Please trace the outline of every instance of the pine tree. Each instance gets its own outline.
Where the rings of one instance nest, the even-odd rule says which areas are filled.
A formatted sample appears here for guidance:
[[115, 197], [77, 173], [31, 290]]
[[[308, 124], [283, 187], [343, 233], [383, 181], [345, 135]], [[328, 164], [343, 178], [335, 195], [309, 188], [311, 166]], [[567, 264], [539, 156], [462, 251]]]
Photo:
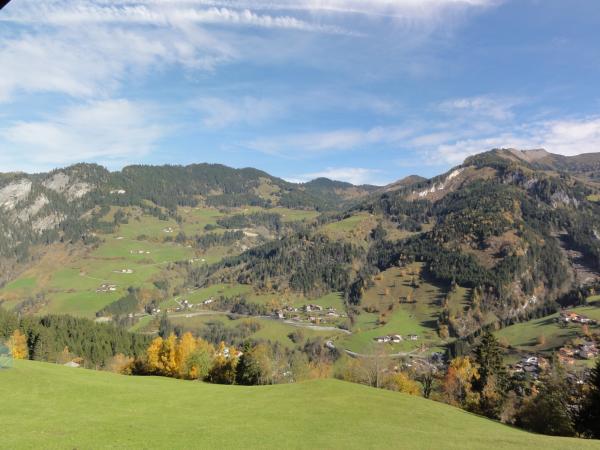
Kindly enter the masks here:
[[592, 371], [588, 385], [588, 390], [587, 394], [584, 398], [581, 410], [578, 419], [578, 428], [583, 435], [595, 439], [600, 439], [600, 359], [598, 359], [595, 367]]
[[546, 373], [541, 378], [542, 383], [539, 393], [526, 401], [523, 407], [519, 413], [518, 422], [519, 425], [531, 431], [543, 434], [559, 436], [573, 436], [575, 431], [569, 400], [569, 386], [566, 380], [564, 369], [556, 364]]
[[492, 333], [487, 332], [482, 335], [480, 344], [475, 348], [474, 352], [475, 360], [478, 365], [479, 379], [474, 382], [474, 389], [481, 393], [480, 399], [479, 412], [489, 417], [494, 418], [498, 417], [501, 409], [504, 394], [505, 380], [506, 381], [502, 350], [498, 341]]

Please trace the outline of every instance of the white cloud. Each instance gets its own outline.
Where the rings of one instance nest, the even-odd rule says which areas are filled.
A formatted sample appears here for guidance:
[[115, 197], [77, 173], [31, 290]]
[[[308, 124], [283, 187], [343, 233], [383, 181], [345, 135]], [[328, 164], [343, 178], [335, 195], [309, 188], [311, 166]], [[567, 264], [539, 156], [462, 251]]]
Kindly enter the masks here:
[[[430, 28], [430, 23], [443, 27], [453, 22], [445, 17], [456, 10], [477, 9], [495, 4], [495, 0], [282, 0], [276, 1], [242, 0], [47, 0], [22, 0], [10, 3], [0, 16], [0, 21], [13, 26], [0, 28], [0, 102], [12, 99], [17, 92], [44, 92], [59, 93], [79, 98], [90, 98], [112, 95], [132, 77], [178, 65], [193, 73], [198, 70], [211, 70], [220, 64], [243, 60], [281, 61], [281, 54], [290, 60], [309, 59], [316, 41], [302, 40], [294, 33], [288, 39], [274, 38], [240, 28], [258, 28], [317, 34], [325, 33], [359, 35], [373, 31], [371, 21], [347, 21], [346, 14], [393, 16], [407, 22], [403, 44], [410, 47], [409, 41], [419, 34], [419, 27]], [[384, 103], [374, 107], [387, 108]], [[422, 24], [415, 27], [414, 20]], [[345, 28], [351, 22], [352, 29]]]
[[254, 140], [245, 144], [246, 147], [269, 154], [297, 158], [329, 152], [344, 151], [356, 149], [362, 146], [373, 145], [394, 144], [402, 141], [413, 133], [410, 129], [402, 127], [374, 127], [366, 130], [356, 129], [342, 129], [323, 132], [294, 134]]
[[322, 171], [304, 174], [288, 179], [288, 181], [300, 183], [306, 182], [318, 178], [327, 178], [335, 180], [348, 182], [355, 185], [369, 184], [380, 185], [387, 184], [379, 178], [381, 171], [379, 170], [363, 168], [343, 167], [334, 168], [332, 167]]
[[545, 123], [541, 130], [537, 132], [537, 138], [543, 142], [541, 146], [552, 152], [569, 156], [583, 153], [600, 152], [600, 118], [589, 118], [581, 120], [558, 120]]
[[[284, 11], [303, 11], [315, 14], [351, 14], [388, 16], [402, 18], [422, 18], [429, 17], [449, 8], [483, 8], [499, 4], [503, 0], [286, 0], [272, 1], [250, 0], [182, 0], [173, 2], [181, 4], [237, 8], [246, 8], [255, 10]], [[153, 4], [160, 3], [164, 0], [147, 0], [133, 1], [127, 3], [136, 3]]]
[[135, 104], [125, 99], [92, 102], [88, 104], [70, 107], [48, 120], [14, 122], [0, 129], [0, 157], [3, 167], [24, 167], [50, 168], [66, 164], [83, 161], [97, 161], [110, 166], [118, 165], [130, 158], [134, 159], [143, 157], [152, 150], [154, 145], [167, 131], [164, 127], [153, 122], [147, 105]]
[[225, 7], [185, 5], [178, 2], [160, 2], [145, 4], [141, 2], [113, 2], [104, 5], [90, 0], [69, 2], [56, 0], [41, 7], [37, 1], [34, 7], [30, 1], [24, 1], [22, 6], [2, 18], [3, 21], [27, 24], [42, 24], [58, 26], [90, 24], [125, 24], [150, 25], [166, 27], [179, 27], [191, 24], [235, 25], [268, 28], [276, 28], [337, 34], [353, 34], [336, 26], [313, 23], [288, 15], [278, 16], [259, 14], [247, 8], [237, 9]]
[[438, 145], [434, 152], [436, 163], [443, 162], [450, 164], [459, 164], [468, 156], [495, 148], [513, 148], [522, 149], [543, 148], [552, 153], [569, 156], [585, 153], [600, 152], [600, 118], [593, 118], [569, 119], [562, 119], [524, 124], [523, 126], [486, 136], [470, 138], [460, 138]]
[[476, 117], [483, 118], [490, 118], [500, 121], [511, 120], [514, 116], [513, 109], [517, 106], [522, 103], [522, 99], [508, 98], [497, 98], [489, 96], [478, 96], [472, 97], [452, 99], [441, 103], [439, 108], [443, 112], [454, 115], [458, 114], [463, 115], [468, 118]]
[[236, 124], [255, 125], [260, 123], [276, 115], [281, 116], [284, 111], [284, 107], [275, 101], [247, 96], [234, 100], [227, 100], [216, 97], [205, 97], [197, 99], [191, 103], [191, 107], [197, 110], [201, 113], [203, 125], [208, 128], [217, 129]]
[[9, 99], [17, 92], [56, 92], [75, 97], [89, 98], [106, 96], [116, 90], [128, 78], [165, 65], [179, 64], [192, 69], [210, 70], [216, 63], [234, 58], [234, 50], [200, 30], [176, 30], [170, 35], [171, 39], [165, 39], [160, 30], [152, 29], [146, 30], [115, 28], [91, 27], [64, 28], [48, 34], [30, 32], [0, 41], [0, 65], [3, 69], [0, 79], [0, 101]]

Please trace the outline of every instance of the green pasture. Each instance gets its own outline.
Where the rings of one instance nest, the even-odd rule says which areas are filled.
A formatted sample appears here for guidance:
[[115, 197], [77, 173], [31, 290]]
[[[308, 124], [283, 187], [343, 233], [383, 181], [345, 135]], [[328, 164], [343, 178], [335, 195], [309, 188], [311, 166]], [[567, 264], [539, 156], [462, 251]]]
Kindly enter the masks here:
[[284, 448], [405, 449], [514, 449], [543, 448], [547, 450], [580, 449], [599, 449], [600, 442], [537, 435], [518, 430], [450, 406], [422, 398], [335, 380], [320, 380], [294, 384], [253, 387], [215, 385], [157, 377], [130, 377], [108, 373], [29, 361], [15, 361], [14, 368], [0, 371], [0, 420], [3, 425], [2, 447], [14, 449], [117, 448], [121, 449], [216, 448], [279, 449]]

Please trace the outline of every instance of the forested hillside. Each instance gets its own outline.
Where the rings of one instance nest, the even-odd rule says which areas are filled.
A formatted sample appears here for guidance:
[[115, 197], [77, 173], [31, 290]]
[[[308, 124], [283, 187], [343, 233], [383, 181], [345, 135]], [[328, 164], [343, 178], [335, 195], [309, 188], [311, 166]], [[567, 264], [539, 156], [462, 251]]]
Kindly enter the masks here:
[[[600, 353], [600, 217], [600, 190], [594, 176], [600, 155], [562, 157], [542, 151], [495, 150], [468, 158], [464, 163], [432, 179], [413, 176], [380, 188], [319, 179], [303, 184], [289, 183], [255, 169], [232, 169], [221, 165], [163, 166], [129, 166], [118, 172], [83, 164], [41, 175], [9, 174], [0, 176], [1, 239], [0, 340], [19, 343], [19, 356], [46, 361], [78, 360], [78, 364], [128, 373], [155, 374], [223, 383], [266, 384], [332, 377], [430, 397], [500, 420], [542, 432], [569, 435], [594, 433], [574, 420], [556, 431], [532, 422], [534, 394], [544, 385], [548, 394], [562, 388], [562, 364], [576, 380], [587, 380], [594, 360]], [[579, 411], [584, 392], [572, 392], [559, 411]]]
[[79, 164], [45, 174], [30, 175], [22, 173], [0, 174], [0, 224], [4, 232], [0, 237], [0, 253], [3, 263], [28, 260], [32, 245], [56, 242], [93, 242], [95, 232], [110, 232], [123, 218], [120, 214], [114, 215], [110, 221], [103, 220], [111, 206], [126, 207], [138, 207], [146, 213], [161, 218], [177, 218], [177, 207], [204, 205], [216, 207], [258, 206], [267, 208], [276, 206], [315, 210], [329, 210], [374, 191], [374, 186], [355, 186], [323, 179], [304, 184], [290, 183], [255, 169], [234, 169], [220, 165], [199, 164], [188, 166], [129, 166], [118, 172], [110, 172], [100, 166], [91, 164]]

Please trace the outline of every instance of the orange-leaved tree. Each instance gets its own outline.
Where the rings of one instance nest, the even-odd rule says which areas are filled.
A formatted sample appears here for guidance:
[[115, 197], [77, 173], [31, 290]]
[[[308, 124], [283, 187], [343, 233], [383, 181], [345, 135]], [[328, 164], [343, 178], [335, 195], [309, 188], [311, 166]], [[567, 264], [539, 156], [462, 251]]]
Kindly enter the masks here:
[[444, 379], [443, 389], [445, 400], [450, 404], [466, 408], [474, 407], [478, 403], [479, 397], [478, 393], [474, 392], [472, 386], [473, 380], [479, 379], [479, 373], [476, 365], [466, 356], [455, 358], [451, 361], [446, 375]]

